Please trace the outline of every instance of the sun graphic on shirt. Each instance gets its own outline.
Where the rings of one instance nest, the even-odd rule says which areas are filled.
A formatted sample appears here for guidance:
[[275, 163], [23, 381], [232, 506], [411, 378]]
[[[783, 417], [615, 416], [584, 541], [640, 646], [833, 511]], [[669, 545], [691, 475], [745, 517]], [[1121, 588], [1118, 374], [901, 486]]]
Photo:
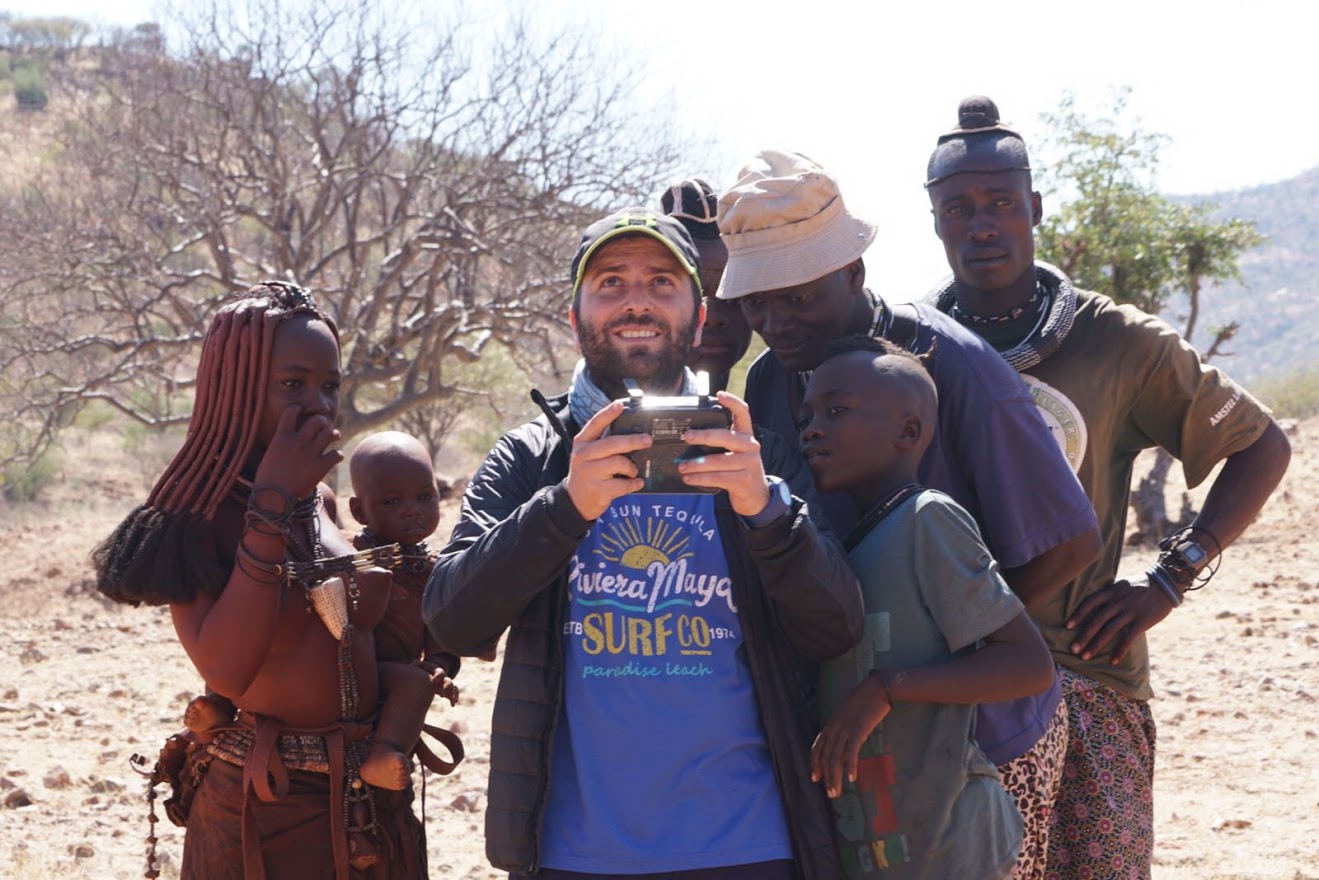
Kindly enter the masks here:
[[610, 562], [643, 571], [656, 561], [666, 565], [678, 559], [694, 556], [693, 552], [689, 549], [690, 537], [663, 520], [655, 520], [647, 517], [643, 526], [638, 520], [627, 519], [609, 525], [601, 536], [601, 546], [595, 551]]

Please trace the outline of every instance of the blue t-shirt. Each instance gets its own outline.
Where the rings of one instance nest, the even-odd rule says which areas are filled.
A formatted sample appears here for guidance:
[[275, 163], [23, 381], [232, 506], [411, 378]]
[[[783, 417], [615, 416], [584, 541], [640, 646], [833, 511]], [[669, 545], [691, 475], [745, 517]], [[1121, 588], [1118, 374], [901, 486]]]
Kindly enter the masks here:
[[593, 525], [569, 564], [569, 603], [562, 634], [565, 668], [564, 706], [556, 730], [548, 801], [543, 825], [542, 864], [555, 869], [604, 874], [667, 872], [792, 858], [791, 843], [743, 647], [741, 630], [711, 494], [631, 495], [617, 500]]

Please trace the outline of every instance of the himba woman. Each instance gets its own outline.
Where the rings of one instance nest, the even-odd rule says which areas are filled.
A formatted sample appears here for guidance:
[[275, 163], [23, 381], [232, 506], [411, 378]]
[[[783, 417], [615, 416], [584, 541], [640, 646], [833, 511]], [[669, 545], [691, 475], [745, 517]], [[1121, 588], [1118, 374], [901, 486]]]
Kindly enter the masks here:
[[343, 455], [333, 448], [340, 379], [337, 327], [297, 285], [270, 281], [257, 284], [218, 312], [204, 338], [194, 408], [185, 441], [143, 505], [132, 512], [93, 554], [100, 591], [122, 603], [168, 604], [178, 638], [209, 690], [237, 705], [237, 717], [188, 749], [183, 773], [186, 831], [181, 871], [182, 878], [425, 878], [425, 832], [411, 810], [412, 791], [380, 791], [362, 783], [357, 771], [370, 746], [371, 718], [380, 697], [371, 631], [389, 599], [389, 575], [370, 554], [357, 554], [324, 511], [317, 485]]

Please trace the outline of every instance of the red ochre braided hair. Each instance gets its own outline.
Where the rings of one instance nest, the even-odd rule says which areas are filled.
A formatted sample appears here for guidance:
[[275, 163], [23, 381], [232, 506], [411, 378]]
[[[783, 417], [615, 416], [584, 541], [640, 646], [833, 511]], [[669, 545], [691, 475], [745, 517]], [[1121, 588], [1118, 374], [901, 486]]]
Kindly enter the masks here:
[[132, 512], [91, 554], [99, 591], [115, 601], [137, 605], [143, 602], [154, 605], [194, 601], [199, 591], [217, 597], [227, 582], [231, 567], [218, 558], [211, 527], [216, 511], [235, 484], [256, 443], [269, 377], [271, 354], [277, 329], [284, 320], [304, 314], [326, 323], [338, 340], [334, 321], [317, 308], [308, 291], [292, 283], [263, 280], [217, 311], [204, 338], [196, 382], [195, 401], [185, 440], [143, 504]]

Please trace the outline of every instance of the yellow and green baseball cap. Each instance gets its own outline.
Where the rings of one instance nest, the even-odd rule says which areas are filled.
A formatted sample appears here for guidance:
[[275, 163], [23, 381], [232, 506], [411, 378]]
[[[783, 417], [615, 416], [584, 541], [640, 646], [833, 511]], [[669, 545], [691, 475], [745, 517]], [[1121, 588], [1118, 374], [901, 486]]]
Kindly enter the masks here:
[[587, 264], [593, 255], [605, 244], [620, 237], [631, 235], [648, 235], [663, 244], [675, 257], [693, 281], [697, 298], [703, 295], [699, 263], [699, 255], [689, 233], [680, 222], [670, 217], [642, 207], [621, 210], [593, 223], [585, 230], [571, 265], [572, 285], [572, 300], [576, 301]]

